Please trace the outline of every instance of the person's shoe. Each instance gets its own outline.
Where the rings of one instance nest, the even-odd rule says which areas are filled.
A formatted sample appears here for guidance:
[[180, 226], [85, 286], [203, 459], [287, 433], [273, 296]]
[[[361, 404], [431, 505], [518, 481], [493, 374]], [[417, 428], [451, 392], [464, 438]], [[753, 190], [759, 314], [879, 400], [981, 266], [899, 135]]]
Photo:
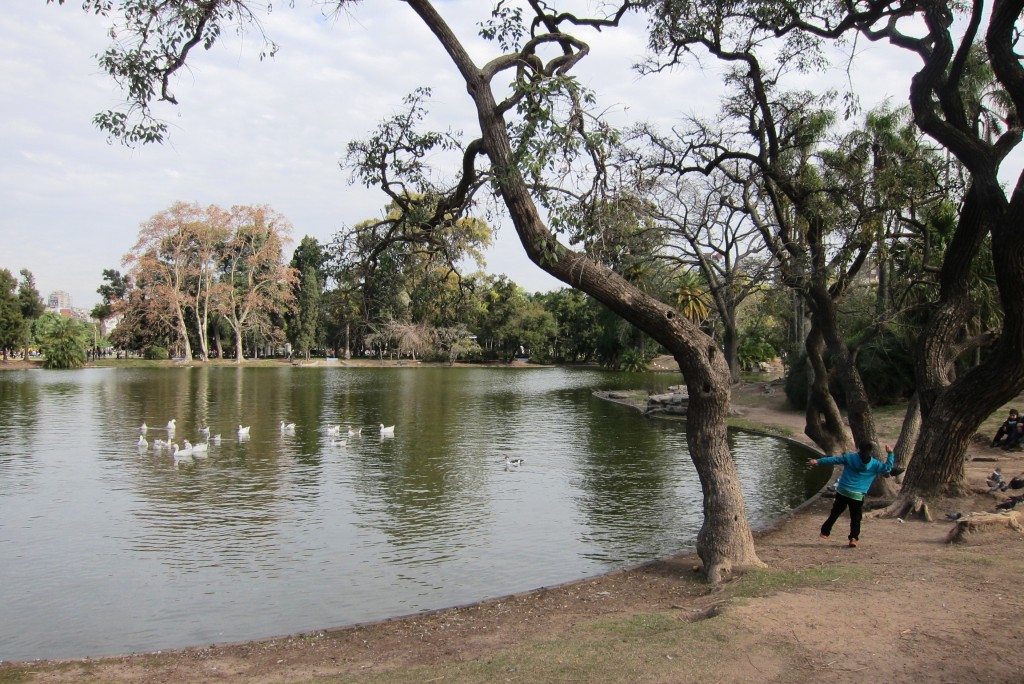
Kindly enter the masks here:
[[829, 539], [829, 535], [825, 534], [821, 534], [819, 535], [821, 539], [825, 540]]
[[855, 539], [850, 539], [849, 542], [849, 548], [853, 548], [857, 547], [857, 540]]

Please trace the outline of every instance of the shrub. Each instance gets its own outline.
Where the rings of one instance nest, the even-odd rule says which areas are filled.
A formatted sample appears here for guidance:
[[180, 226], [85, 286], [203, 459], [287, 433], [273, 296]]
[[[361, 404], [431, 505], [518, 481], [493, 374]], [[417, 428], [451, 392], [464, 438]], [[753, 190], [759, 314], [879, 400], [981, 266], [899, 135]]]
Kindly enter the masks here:
[[155, 345], [146, 348], [143, 355], [145, 359], [152, 360], [166, 360], [170, 358], [168, 350], [164, 347]]

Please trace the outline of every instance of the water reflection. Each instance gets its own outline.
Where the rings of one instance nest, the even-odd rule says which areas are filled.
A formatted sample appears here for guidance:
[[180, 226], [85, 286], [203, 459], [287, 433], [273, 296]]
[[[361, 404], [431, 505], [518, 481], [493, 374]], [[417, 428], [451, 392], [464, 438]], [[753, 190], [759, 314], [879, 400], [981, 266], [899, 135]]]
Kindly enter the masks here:
[[[591, 390], [641, 386], [656, 389], [675, 382], [675, 376], [620, 375], [588, 370], [264, 368], [217, 367], [0, 373], [0, 538], [0, 599], [6, 614], [0, 626], [0, 659], [82, 656], [270, 636], [436, 608], [560, 582], [676, 551], [693, 539], [700, 524], [700, 491], [687, 452], [682, 423], [642, 420], [635, 411], [594, 399]], [[765, 521], [805, 498], [820, 482], [808, 484], [804, 457], [777, 440], [736, 433], [731, 438], [752, 521]], [[148, 423], [150, 440], [167, 437], [165, 424], [176, 419], [175, 440], [198, 442], [204, 425], [223, 437], [205, 456], [178, 463], [166, 451], [136, 449], [139, 424]], [[328, 423], [362, 431], [338, 446], [325, 430]], [[526, 459], [522, 467], [505, 469], [504, 456]], [[381, 438], [379, 424], [397, 425], [394, 437]], [[280, 421], [296, 422], [295, 434], [281, 434]], [[249, 440], [237, 438], [239, 425], [252, 425]]]

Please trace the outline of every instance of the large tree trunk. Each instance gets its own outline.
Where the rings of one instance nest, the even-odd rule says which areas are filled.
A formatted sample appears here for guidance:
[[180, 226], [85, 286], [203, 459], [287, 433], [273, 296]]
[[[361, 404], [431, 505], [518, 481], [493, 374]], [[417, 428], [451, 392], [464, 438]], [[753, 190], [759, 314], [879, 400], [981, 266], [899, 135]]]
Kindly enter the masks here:
[[973, 263], [978, 254], [987, 231], [982, 210], [980, 193], [973, 183], [966, 196], [954, 236], [946, 252], [939, 276], [940, 293], [938, 305], [918, 338], [915, 353], [915, 381], [922, 417], [927, 417], [941, 392], [953, 381], [953, 371], [960, 340], [964, 335], [965, 327], [974, 315], [976, 308], [970, 296]]
[[201, 315], [197, 307], [195, 314], [198, 334], [197, 336], [200, 346], [200, 358], [205, 363], [208, 359], [208, 345], [207, 334], [208, 324], [207, 317], [205, 313]]
[[408, 0], [410, 7], [418, 13], [445, 48], [463, 76], [477, 110], [485, 150], [493, 168], [493, 174], [521, 242], [529, 258], [549, 274], [597, 299], [620, 316], [656, 339], [673, 354], [682, 372], [690, 394], [687, 435], [689, 449], [704, 492], [704, 521], [697, 540], [697, 552], [704, 564], [704, 573], [714, 583], [732, 569], [763, 565], [757, 557], [735, 467], [728, 449], [726, 425], [730, 383], [728, 367], [716, 342], [669, 306], [644, 293], [616, 273], [559, 243], [541, 219], [527, 185], [513, 160], [506, 125], [488, 81], [493, 75], [478, 69], [448, 26], [427, 0]]
[[993, 253], [997, 279], [1004, 308], [1004, 324], [1002, 334], [989, 357], [981, 364], [948, 386], [936, 399], [929, 414], [925, 417], [921, 434], [905, 477], [900, 504], [918, 496], [956, 495], [964, 491], [965, 485], [963, 468], [965, 452], [977, 428], [985, 419], [1024, 389], [1024, 296], [1024, 232], [1019, 229], [1024, 218], [1019, 211], [1007, 213], [1013, 222], [993, 233]]
[[[976, 242], [986, 229], [991, 232], [993, 264], [1004, 315], [1002, 333], [991, 354], [979, 365], [941, 390], [943, 373], [952, 361], [944, 351], [953, 347], [947, 339], [936, 339], [922, 351], [924, 370], [936, 374], [936, 378], [918, 378], [919, 387], [926, 384], [921, 400], [924, 419], [920, 436], [906, 474], [900, 499], [890, 511], [897, 513], [918, 495], [926, 497], [961, 493], [964, 488], [963, 457], [971, 438], [983, 420], [1024, 388], [1024, 185], [1020, 171], [1009, 200], [999, 177], [1001, 162], [1022, 140], [1021, 119], [1024, 112], [1024, 75], [1018, 54], [1018, 23], [1024, 4], [1022, 0], [994, 3], [983, 42], [973, 33], [965, 33], [965, 45], [984, 44], [996, 79], [1008, 95], [1008, 129], [994, 141], [979, 131], [972, 112], [966, 111], [963, 98], [946, 96], [958, 91], [965, 72], [959, 60], [966, 46], [955, 47], [948, 19], [941, 2], [921, 15], [928, 30], [929, 51], [922, 54], [924, 65], [911, 81], [910, 102], [917, 125], [952, 152], [971, 174], [971, 183], [955, 237], [956, 246], [947, 249], [947, 259], [953, 260], [942, 276], [942, 306], [923, 339], [956, 333], [956, 320], [966, 309], [957, 301]], [[932, 398], [933, 386], [941, 389]]]
[[919, 395], [915, 392], [908, 404], [901, 427], [901, 431], [894, 448], [895, 460], [895, 466], [906, 470], [920, 435], [922, 420], [922, 414], [920, 408]]
[[186, 362], [192, 362], [192, 352], [187, 329], [184, 313], [179, 305], [175, 307], [179, 335], [182, 341], [183, 353]]
[[804, 433], [827, 454], [836, 454], [845, 452], [850, 443], [842, 416], [829, 389], [829, 374], [824, 359], [825, 343], [819, 330], [813, 323], [805, 344], [810, 371], [808, 375], [808, 395]]
[[829, 352], [839, 382], [843, 390], [846, 405], [847, 417], [854, 441], [857, 445], [867, 442], [875, 443], [877, 439], [872, 410], [863, 381], [848, 347], [837, 327], [835, 302], [825, 283], [817, 282], [807, 289], [812, 311], [812, 325], [821, 335]]

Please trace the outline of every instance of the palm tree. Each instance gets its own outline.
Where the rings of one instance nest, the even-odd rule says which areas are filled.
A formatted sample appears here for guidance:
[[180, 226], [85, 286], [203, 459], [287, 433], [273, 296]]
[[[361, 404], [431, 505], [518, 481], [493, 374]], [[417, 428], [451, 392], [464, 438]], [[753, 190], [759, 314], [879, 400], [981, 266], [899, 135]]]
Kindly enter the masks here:
[[37, 337], [44, 355], [46, 368], [61, 369], [72, 369], [84, 366], [86, 359], [86, 349], [89, 343], [88, 331], [82, 322], [50, 313], [42, 316], [39, 321]]
[[698, 274], [692, 271], [687, 271], [680, 276], [672, 293], [676, 308], [683, 316], [697, 324], [701, 324], [710, 314], [710, 308], [706, 300], [708, 294], [702, 280]]

